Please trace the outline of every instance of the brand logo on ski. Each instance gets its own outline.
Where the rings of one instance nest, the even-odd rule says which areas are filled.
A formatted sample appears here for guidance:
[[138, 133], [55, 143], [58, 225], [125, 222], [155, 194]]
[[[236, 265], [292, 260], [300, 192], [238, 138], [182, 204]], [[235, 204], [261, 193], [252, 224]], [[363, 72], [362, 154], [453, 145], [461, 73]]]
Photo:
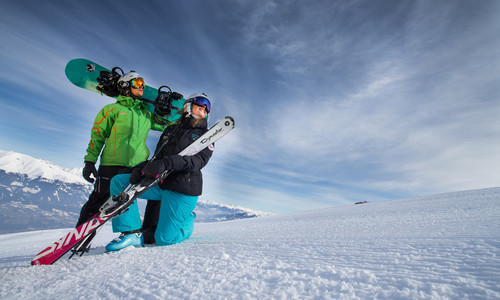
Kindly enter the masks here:
[[34, 264], [40, 264], [43, 263], [39, 261], [39, 259], [47, 256], [52, 253], [60, 251], [64, 247], [71, 245], [71, 246], [89, 234], [101, 224], [104, 220], [98, 218], [84, 224], [80, 227], [76, 228], [67, 235], [61, 238], [53, 244], [37, 255], [33, 260]]
[[201, 144], [206, 144], [204, 143], [210, 142], [211, 139], [220, 133], [223, 129], [221, 128], [219, 129], [217, 129], [213, 134], [208, 137], [201, 140]]

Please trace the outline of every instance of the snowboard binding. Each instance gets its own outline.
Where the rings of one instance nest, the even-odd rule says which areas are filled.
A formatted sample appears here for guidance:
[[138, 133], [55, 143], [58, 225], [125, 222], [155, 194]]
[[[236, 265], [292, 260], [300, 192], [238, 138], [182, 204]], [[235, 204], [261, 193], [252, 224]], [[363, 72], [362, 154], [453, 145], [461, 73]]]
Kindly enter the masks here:
[[[171, 115], [172, 105], [172, 90], [167, 86], [161, 86], [158, 90], [158, 95], [154, 102], [155, 111], [154, 109], [155, 114], [161, 117], [168, 117]], [[162, 91], [162, 88], [168, 88], [169, 92], [163, 91]]]
[[[175, 97], [174, 94], [181, 96], [181, 95], [177, 93], [173, 93], [171, 89], [167, 86], [161, 86], [158, 90], [158, 95], [154, 102], [154, 106], [155, 108], [153, 117], [155, 122], [161, 125], [165, 125], [167, 124], [164, 119], [168, 118], [172, 113], [172, 109], [177, 109], [171, 105]], [[170, 91], [162, 91], [162, 88], [166, 88]]]
[[[111, 97], [117, 97], [120, 93], [117, 86], [117, 83], [120, 77], [124, 75], [124, 71], [118, 67], [114, 67], [111, 72], [107, 71], [101, 71], [99, 76], [97, 80], [99, 84], [96, 88], [101, 93]], [[121, 75], [115, 70], [120, 70], [122, 74]]]

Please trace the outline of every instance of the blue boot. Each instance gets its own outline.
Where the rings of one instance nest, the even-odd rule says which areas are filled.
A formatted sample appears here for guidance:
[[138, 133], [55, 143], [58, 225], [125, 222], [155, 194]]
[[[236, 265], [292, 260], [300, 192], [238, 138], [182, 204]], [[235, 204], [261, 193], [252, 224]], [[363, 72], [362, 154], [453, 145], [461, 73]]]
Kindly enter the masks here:
[[123, 233], [117, 238], [116, 238], [108, 244], [105, 248], [106, 252], [112, 252], [119, 251], [126, 248], [133, 247], [144, 247], [144, 245], [142, 233], [129, 233], [127, 234]]

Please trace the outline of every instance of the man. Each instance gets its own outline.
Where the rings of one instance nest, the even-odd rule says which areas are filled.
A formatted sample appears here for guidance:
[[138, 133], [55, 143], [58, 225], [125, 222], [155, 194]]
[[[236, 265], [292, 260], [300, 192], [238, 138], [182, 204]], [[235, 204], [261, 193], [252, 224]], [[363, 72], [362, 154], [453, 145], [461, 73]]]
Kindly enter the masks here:
[[[143, 95], [145, 83], [138, 73], [132, 71], [119, 78], [117, 85], [120, 94], [115, 103], [107, 105], [97, 114], [91, 132], [91, 138], [84, 158], [85, 164], [83, 171], [83, 177], [90, 182], [95, 182], [93, 191], [88, 200], [83, 206], [77, 223], [77, 227], [90, 219], [110, 196], [109, 189], [111, 180], [116, 174], [130, 173], [133, 167], [149, 158], [150, 152], [146, 145], [147, 136], [150, 129], [161, 131], [165, 130], [165, 125], [160, 125], [154, 122], [152, 113], [147, 110], [147, 105], [140, 99]], [[99, 170], [94, 166], [100, 157]]]

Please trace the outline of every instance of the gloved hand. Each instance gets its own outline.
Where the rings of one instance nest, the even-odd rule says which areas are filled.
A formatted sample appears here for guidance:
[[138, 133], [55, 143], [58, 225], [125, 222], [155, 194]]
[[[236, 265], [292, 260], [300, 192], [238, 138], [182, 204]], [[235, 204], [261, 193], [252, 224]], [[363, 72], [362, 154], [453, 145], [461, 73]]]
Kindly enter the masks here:
[[177, 92], [172, 92], [171, 97], [173, 98], [171, 99], [178, 100], [183, 98], [183, 95]]
[[161, 160], [156, 160], [152, 161], [143, 168], [142, 173], [145, 177], [151, 179], [155, 179], [161, 174], [165, 171], [165, 165], [164, 161], [160, 159]]
[[[86, 181], [92, 183], [96, 180], [95, 179], [93, 179], [98, 177], [98, 173], [95, 167], [95, 163], [89, 161], [85, 161], [85, 165], [83, 169], [82, 175]], [[94, 177], [95, 178], [92, 178], [90, 177], [91, 173]]]
[[132, 184], [137, 184], [141, 181], [143, 177], [142, 172], [143, 167], [149, 162], [147, 161], [145, 161], [135, 166], [131, 173], [130, 182]]

